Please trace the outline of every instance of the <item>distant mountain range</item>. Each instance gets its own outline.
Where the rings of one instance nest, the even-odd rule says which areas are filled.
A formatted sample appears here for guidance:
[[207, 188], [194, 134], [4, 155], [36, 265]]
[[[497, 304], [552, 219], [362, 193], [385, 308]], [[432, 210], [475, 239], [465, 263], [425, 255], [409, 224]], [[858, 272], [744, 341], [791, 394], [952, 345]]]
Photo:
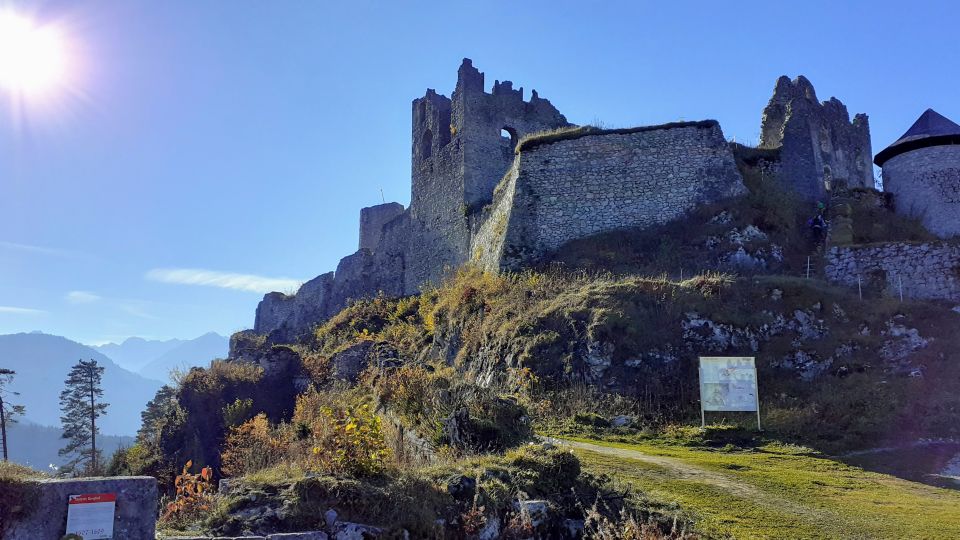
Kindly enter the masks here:
[[208, 365], [211, 360], [228, 356], [229, 338], [211, 332], [190, 340], [147, 340], [136, 337], [129, 338], [120, 344], [110, 343], [92, 348], [107, 356], [125, 369], [136, 372], [145, 377], [161, 381], [168, 382], [172, 370], [186, 371], [191, 367]]
[[95, 360], [105, 368], [103, 379], [104, 398], [110, 405], [105, 416], [100, 421], [101, 433], [113, 435], [134, 435], [140, 425], [140, 413], [163, 383], [157, 380], [149, 379], [120, 367], [105, 355], [89, 347], [62, 337], [40, 333], [0, 335], [0, 366], [17, 372], [10, 389], [21, 393], [16, 402], [26, 406], [25, 419], [37, 424], [48, 426], [60, 426], [59, 394], [69, 371], [80, 359]]

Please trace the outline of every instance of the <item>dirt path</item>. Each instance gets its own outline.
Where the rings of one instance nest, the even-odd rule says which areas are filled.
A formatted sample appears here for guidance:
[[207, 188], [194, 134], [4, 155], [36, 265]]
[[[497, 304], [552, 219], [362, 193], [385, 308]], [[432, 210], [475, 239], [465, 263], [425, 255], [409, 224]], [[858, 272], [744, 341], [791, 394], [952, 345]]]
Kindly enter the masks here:
[[700, 482], [718, 487], [737, 497], [748, 499], [760, 504], [820, 520], [831, 520], [838, 517], [825, 509], [802, 504], [777, 496], [736, 478], [731, 474], [714, 471], [671, 457], [653, 455], [630, 449], [604, 446], [570, 440], [545, 437], [544, 440], [560, 446], [654, 464], [665, 469], [671, 478]]

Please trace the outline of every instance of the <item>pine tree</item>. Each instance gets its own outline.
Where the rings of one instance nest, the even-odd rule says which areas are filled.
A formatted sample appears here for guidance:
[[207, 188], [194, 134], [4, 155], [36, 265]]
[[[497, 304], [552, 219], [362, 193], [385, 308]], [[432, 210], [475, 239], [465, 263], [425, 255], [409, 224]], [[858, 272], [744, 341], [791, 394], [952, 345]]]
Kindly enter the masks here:
[[0, 368], [0, 441], [2, 441], [3, 459], [5, 461], [9, 460], [8, 452], [7, 429], [7, 425], [15, 423], [18, 416], [21, 416], [25, 411], [25, 406], [10, 403], [9, 396], [18, 396], [20, 393], [11, 391], [6, 388], [12, 381], [15, 375], [15, 371], [4, 368]]
[[138, 431], [137, 438], [139, 442], [155, 445], [159, 439], [161, 431], [171, 410], [177, 405], [176, 398], [176, 390], [172, 387], [168, 385], [164, 385], [158, 390], [153, 399], [148, 402], [145, 408], [141, 413], [141, 427]]
[[100, 470], [101, 458], [96, 446], [96, 439], [98, 432], [96, 420], [105, 414], [108, 404], [99, 402], [103, 395], [101, 381], [104, 368], [98, 365], [96, 360], [85, 361], [80, 360], [71, 370], [65, 382], [65, 389], [60, 393], [61, 420], [63, 427], [63, 438], [70, 440], [59, 453], [62, 456], [72, 455], [73, 459], [63, 467], [68, 471], [76, 471], [81, 464], [86, 464], [86, 472], [96, 476]]

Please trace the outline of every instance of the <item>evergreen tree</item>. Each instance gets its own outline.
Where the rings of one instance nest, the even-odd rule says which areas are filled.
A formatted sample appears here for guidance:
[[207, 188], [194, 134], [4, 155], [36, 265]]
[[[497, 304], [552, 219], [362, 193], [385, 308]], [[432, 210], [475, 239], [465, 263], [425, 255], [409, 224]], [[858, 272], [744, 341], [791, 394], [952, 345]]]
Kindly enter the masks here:
[[9, 457], [8, 452], [7, 433], [6, 429], [8, 424], [16, 423], [17, 417], [22, 415], [25, 411], [25, 406], [10, 403], [9, 396], [18, 396], [19, 393], [8, 390], [7, 387], [12, 381], [15, 375], [15, 371], [4, 368], [0, 368], [0, 441], [2, 441], [3, 460], [7, 461]]
[[63, 438], [70, 440], [59, 453], [62, 456], [72, 455], [73, 459], [63, 468], [68, 471], [76, 471], [81, 464], [86, 464], [86, 472], [95, 476], [99, 473], [102, 460], [96, 446], [96, 439], [98, 432], [96, 420], [105, 414], [108, 404], [100, 402], [103, 395], [101, 381], [104, 368], [98, 365], [96, 360], [85, 361], [80, 360], [71, 370], [65, 382], [65, 389], [60, 393], [61, 420], [63, 427]]
[[137, 437], [138, 441], [147, 444], [156, 445], [159, 439], [160, 433], [165, 423], [166, 418], [177, 404], [176, 399], [176, 390], [172, 387], [168, 385], [164, 385], [157, 392], [154, 398], [148, 402], [145, 408], [141, 413], [141, 427], [138, 431]]

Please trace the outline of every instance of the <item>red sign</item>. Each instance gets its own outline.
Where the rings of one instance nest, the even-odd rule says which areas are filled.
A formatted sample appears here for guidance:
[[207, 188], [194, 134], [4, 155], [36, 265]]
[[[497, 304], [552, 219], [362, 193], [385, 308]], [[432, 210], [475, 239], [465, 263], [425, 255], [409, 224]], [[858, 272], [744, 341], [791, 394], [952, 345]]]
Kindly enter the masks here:
[[104, 502], [116, 502], [116, 494], [112, 493], [108, 493], [104, 494], [94, 494], [72, 495], [69, 496], [69, 504], [101, 503]]

